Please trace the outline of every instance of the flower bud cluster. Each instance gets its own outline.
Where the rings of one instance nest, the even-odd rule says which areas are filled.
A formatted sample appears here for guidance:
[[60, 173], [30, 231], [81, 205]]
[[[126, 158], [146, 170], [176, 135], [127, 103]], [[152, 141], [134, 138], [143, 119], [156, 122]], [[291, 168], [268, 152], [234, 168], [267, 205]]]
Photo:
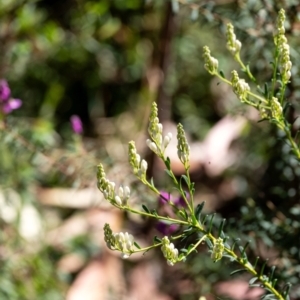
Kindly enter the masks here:
[[101, 191], [105, 199], [109, 201], [113, 204], [117, 204], [119, 206], [126, 206], [129, 198], [130, 196], [130, 188], [127, 186], [123, 187], [119, 187], [118, 193], [116, 193], [115, 188], [115, 183], [108, 180], [104, 171], [102, 164], [101, 163], [98, 167], [97, 177], [98, 181], [97, 185], [99, 190]]
[[179, 123], [177, 126], [177, 141], [178, 139], [177, 148], [177, 153], [178, 157], [185, 167], [188, 167], [189, 163], [190, 146], [189, 145], [186, 138], [184, 130], [182, 124]]
[[232, 76], [231, 81], [234, 93], [239, 97], [241, 101], [243, 101], [247, 98], [247, 94], [250, 90], [250, 88], [248, 84], [244, 79], [240, 79], [237, 72], [235, 71], [236, 70], [232, 71]]
[[130, 141], [132, 142], [129, 142], [129, 162], [133, 169], [134, 174], [139, 178], [143, 180], [144, 179], [146, 178], [146, 173], [148, 166], [147, 162], [143, 159], [141, 161], [141, 158], [139, 154], [137, 152], [134, 141]]
[[267, 110], [265, 108], [261, 107], [259, 107], [259, 111], [261, 119], [269, 119], [269, 115]]
[[287, 39], [284, 34], [285, 34], [284, 21], [285, 23], [285, 10], [281, 9], [278, 16], [277, 23], [277, 33], [274, 38], [274, 42], [278, 49], [280, 56], [279, 62], [280, 64], [280, 68], [283, 84], [287, 84], [288, 83], [291, 76], [291, 73], [292, 63], [290, 60], [290, 48], [287, 42]]
[[154, 101], [152, 104], [150, 117], [149, 120], [149, 124], [148, 131], [151, 138], [152, 139], [147, 139], [146, 143], [147, 143], [148, 146], [152, 151], [160, 156], [162, 155], [169, 144], [172, 138], [172, 133], [168, 133], [163, 139], [163, 126], [160, 122], [159, 124], [157, 105]]
[[203, 47], [203, 51], [204, 65], [205, 69], [212, 75], [216, 74], [218, 70], [218, 60], [210, 55], [210, 51], [208, 47], [206, 46]]
[[123, 232], [117, 233], [113, 233], [109, 225], [109, 224], [106, 223], [104, 227], [104, 238], [107, 245], [109, 249], [114, 250], [118, 250], [122, 252], [122, 258], [126, 259], [127, 258], [134, 252], [134, 237], [130, 234], [126, 232], [124, 234]]
[[282, 107], [280, 103], [276, 97], [272, 97], [272, 100], [270, 101], [271, 111], [272, 117], [276, 119], [281, 119], [282, 117], [283, 108]]
[[172, 242], [171, 244], [167, 236], [165, 236], [162, 240], [162, 245], [161, 249], [163, 253], [164, 256], [167, 260], [168, 265], [173, 266], [177, 261], [178, 263], [178, 248], [177, 250]]
[[223, 243], [223, 239], [219, 237], [215, 242], [213, 248], [211, 256], [212, 260], [215, 262], [221, 259], [223, 255], [223, 252], [225, 247]]
[[227, 48], [231, 53], [234, 57], [238, 52], [239, 54], [242, 45], [240, 41], [236, 39], [236, 36], [234, 32], [234, 26], [230, 23], [228, 23], [227, 26], [226, 36], [227, 38]]

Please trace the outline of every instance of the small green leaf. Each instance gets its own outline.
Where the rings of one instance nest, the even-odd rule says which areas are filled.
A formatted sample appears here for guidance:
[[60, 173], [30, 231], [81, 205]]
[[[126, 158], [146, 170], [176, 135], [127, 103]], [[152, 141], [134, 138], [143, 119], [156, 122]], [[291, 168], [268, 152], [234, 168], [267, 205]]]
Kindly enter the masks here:
[[222, 233], [226, 220], [227, 219], [223, 219], [219, 227], [218, 234], [218, 236], [222, 238], [221, 235], [221, 231]]
[[156, 210], [154, 208], [152, 211], [151, 209], [151, 214], [155, 216], [156, 218], [158, 215], [158, 214]]
[[208, 232], [211, 233], [213, 222], [215, 215], [216, 214], [212, 214], [210, 221], [209, 229]]
[[223, 79], [224, 78], [225, 78], [224, 72], [221, 70], [220, 69], [219, 73]]
[[167, 169], [165, 171], [169, 176], [169, 177], [173, 179], [173, 175], [172, 172]]
[[151, 186], [155, 187], [154, 186], [154, 184], [153, 177], [151, 177], [150, 182]]
[[213, 245], [211, 241], [207, 238], [205, 240], [209, 249], [212, 249], [213, 247]]
[[165, 161], [165, 164], [168, 170], [171, 170], [171, 164], [170, 159], [168, 156]]
[[230, 273], [230, 277], [231, 276], [237, 273], [242, 272], [246, 272], [246, 269], [239, 269], [237, 270], [236, 270]]
[[189, 188], [190, 182], [187, 176], [186, 175], [182, 175], [181, 178], [183, 178]]
[[137, 242], [135, 241], [134, 240], [134, 244], [138, 249], [142, 249], [141, 248]]
[[249, 280], [249, 285], [253, 285], [258, 279], [258, 277], [254, 277]]
[[150, 212], [147, 206], [143, 204], [142, 207], [144, 211], [150, 214]]
[[188, 228], [183, 231], [183, 233], [185, 233], [190, 232], [196, 230], [191, 226], [188, 227]]
[[205, 223], [208, 217], [208, 215], [205, 215], [202, 221], [202, 224], [205, 225]]
[[266, 265], [268, 261], [268, 258], [263, 264], [260, 271], [260, 276], [263, 276], [264, 270]]
[[183, 248], [179, 250], [182, 251], [180, 252], [186, 253], [189, 251], [185, 248]]
[[188, 220], [188, 216], [187, 212], [183, 209], [181, 209], [179, 210], [179, 214], [184, 220]]
[[193, 215], [191, 215], [191, 217], [193, 225], [196, 225], [197, 224], [197, 220], [195, 216]]
[[271, 269], [269, 279], [269, 281], [272, 281], [274, 276], [274, 271], [275, 273], [276, 266], [272, 266]]
[[154, 243], [155, 244], [160, 243], [163, 241], [161, 239], [156, 236], [155, 235], [153, 239]]
[[201, 213], [205, 204], [205, 201], [201, 202], [203, 203], [198, 204], [195, 211], [195, 215], [198, 221], [201, 223], [201, 218], [200, 220], [201, 216]]
[[265, 81], [264, 88], [264, 95], [267, 100], [269, 97], [269, 88], [267, 83]]

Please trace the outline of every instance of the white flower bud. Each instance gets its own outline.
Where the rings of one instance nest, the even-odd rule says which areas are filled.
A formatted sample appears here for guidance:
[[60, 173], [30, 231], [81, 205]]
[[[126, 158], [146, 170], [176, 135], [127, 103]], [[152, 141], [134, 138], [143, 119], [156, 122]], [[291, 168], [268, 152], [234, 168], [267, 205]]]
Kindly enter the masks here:
[[164, 138], [163, 148], [166, 149], [170, 142], [172, 138], [172, 133], [168, 133]]
[[136, 166], [139, 166], [140, 162], [140, 156], [141, 155], [137, 154], [135, 156], [135, 162]]
[[115, 196], [115, 200], [116, 204], [120, 205], [121, 206], [122, 205], [122, 201], [120, 197], [119, 196]]
[[124, 191], [124, 196], [127, 200], [130, 196], [130, 188], [127, 186], [125, 186]]
[[122, 186], [120, 186], [118, 192], [119, 197], [122, 199], [124, 196], [124, 190]]
[[158, 123], [157, 126], [157, 131], [160, 133], [162, 133], [163, 129], [163, 125], [160, 123]]
[[147, 162], [143, 159], [141, 163], [141, 170], [143, 174], [145, 174], [147, 170], [148, 166]]
[[149, 139], [148, 138], [146, 142], [148, 146], [153, 152], [157, 153], [157, 149], [158, 151], [156, 144]]

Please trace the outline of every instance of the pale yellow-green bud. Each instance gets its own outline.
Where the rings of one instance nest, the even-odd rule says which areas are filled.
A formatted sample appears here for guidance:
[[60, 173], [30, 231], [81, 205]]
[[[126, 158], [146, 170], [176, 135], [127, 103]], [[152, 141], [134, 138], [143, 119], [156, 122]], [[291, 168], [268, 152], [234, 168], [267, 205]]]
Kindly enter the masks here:
[[203, 50], [204, 66], [207, 71], [212, 75], [216, 74], [218, 70], [218, 60], [210, 55], [210, 51], [208, 47], [204, 45]]
[[171, 244], [167, 236], [165, 236], [162, 240], [162, 245], [161, 249], [163, 253], [164, 256], [167, 260], [168, 265], [173, 266], [177, 261], [178, 263], [178, 248], [177, 250], [172, 242]]
[[236, 39], [236, 36], [234, 32], [234, 26], [230, 23], [228, 23], [227, 26], [226, 36], [227, 38], [227, 48], [231, 53], [234, 57], [238, 52], [239, 54], [242, 45], [240, 41]]
[[283, 109], [281, 105], [276, 97], [272, 97], [272, 100], [270, 101], [271, 109], [271, 113], [273, 118], [277, 119], [281, 119], [282, 117], [282, 115]]
[[244, 101], [247, 97], [247, 95], [250, 90], [248, 83], [246, 83], [244, 79], [240, 79], [237, 72], [235, 71], [236, 70], [232, 71], [232, 76], [231, 81], [234, 93], [239, 97], [241, 101]]
[[269, 117], [267, 110], [264, 108], [259, 107], [259, 111], [261, 119], [268, 119]]
[[114, 250], [115, 244], [115, 239], [112, 231], [109, 224], [106, 223], [104, 226], [104, 239], [106, 243], [108, 248], [112, 250]]
[[177, 151], [178, 157], [184, 166], [187, 168], [189, 167], [189, 161], [190, 147], [187, 141], [184, 130], [182, 124], [179, 123], [177, 126]]
[[279, 14], [278, 12], [277, 24], [277, 28], [278, 34], [282, 34], [282, 36], [285, 32], [284, 21], [285, 23], [285, 11], [284, 9], [280, 9]]
[[212, 260], [215, 262], [219, 260], [223, 257], [223, 252], [225, 248], [225, 247], [223, 243], [223, 239], [219, 237], [215, 242], [213, 248], [211, 256]]

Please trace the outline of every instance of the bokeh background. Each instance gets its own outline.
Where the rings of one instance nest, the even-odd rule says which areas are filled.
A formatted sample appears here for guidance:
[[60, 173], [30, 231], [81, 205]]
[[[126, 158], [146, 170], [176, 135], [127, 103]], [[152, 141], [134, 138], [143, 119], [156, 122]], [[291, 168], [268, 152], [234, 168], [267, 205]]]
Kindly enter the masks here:
[[[226, 22], [232, 22], [243, 46], [241, 55], [262, 87], [272, 76], [273, 35], [276, 29], [277, 12], [284, 7], [287, 15], [287, 36], [291, 46], [292, 80], [287, 90], [288, 105], [284, 109], [295, 136], [299, 128], [299, 62], [300, 7], [296, 1], [220, 1], [65, 0], [0, 0], [0, 78], [7, 80], [13, 97], [22, 100], [22, 107], [8, 115], [2, 115], [0, 139], [0, 299], [84, 299], [88, 300], [139, 299], [197, 299], [201, 296], [211, 299], [245, 299], [257, 299], [262, 292], [259, 288], [248, 290], [248, 275], [229, 276], [236, 266], [225, 259], [216, 263], [211, 262], [205, 246], [185, 262], [172, 267], [167, 266], [159, 251], [134, 256], [123, 262], [117, 253], [109, 251], [104, 243], [102, 230], [104, 223], [109, 222], [114, 231], [129, 231], [144, 245], [150, 244], [154, 235], [162, 236], [155, 222], [123, 214], [110, 207], [96, 188], [96, 164], [104, 164], [109, 178], [119, 184], [130, 184], [133, 190], [132, 205], [140, 208], [142, 203], [161, 209], [158, 199], [135, 179], [127, 163], [127, 142], [134, 139], [140, 154], [148, 160], [150, 176], [162, 191], [172, 191], [161, 164], [146, 147], [148, 117], [152, 100], [158, 103], [160, 119], [166, 131], [175, 134], [176, 123], [182, 122], [191, 144], [191, 174], [196, 186], [196, 203], [206, 201], [206, 213], [217, 213], [215, 221], [217, 227], [222, 217], [227, 219], [226, 232], [234, 238], [239, 236], [243, 243], [250, 239], [249, 256], [253, 260], [257, 255], [277, 266], [279, 283], [290, 281], [293, 285], [291, 299], [300, 299], [300, 243], [299, 164], [291, 154], [280, 133], [269, 124], [260, 121], [257, 112], [241, 105], [229, 87], [209, 75], [203, 67], [202, 48], [207, 44], [227, 77], [233, 69], [241, 70], [226, 49]], [[171, 144], [168, 151], [174, 171], [179, 177], [183, 171], [176, 157], [176, 144]], [[78, 115], [83, 123], [83, 134], [74, 134], [70, 121], [71, 115]]]

